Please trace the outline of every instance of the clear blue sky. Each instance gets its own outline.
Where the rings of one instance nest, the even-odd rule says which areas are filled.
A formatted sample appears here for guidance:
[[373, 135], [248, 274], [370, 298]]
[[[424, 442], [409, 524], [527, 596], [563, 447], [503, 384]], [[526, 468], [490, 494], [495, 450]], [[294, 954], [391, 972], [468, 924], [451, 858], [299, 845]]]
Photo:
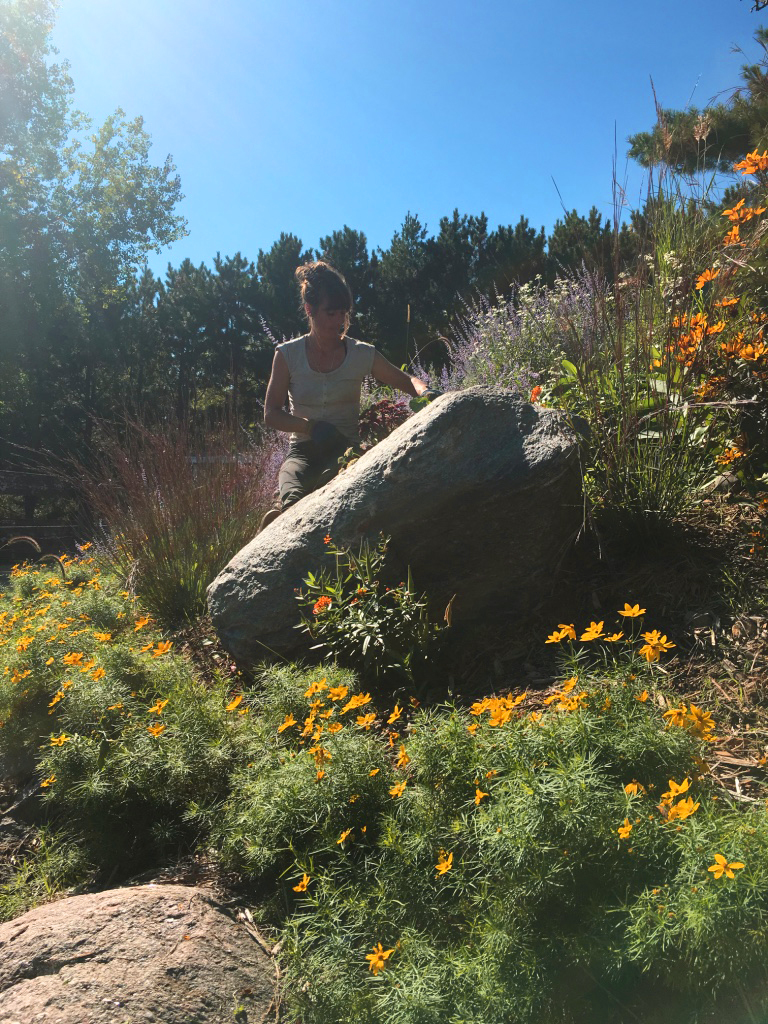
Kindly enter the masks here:
[[563, 210], [553, 177], [566, 207], [585, 214], [592, 205], [611, 217], [614, 141], [619, 181], [627, 184], [628, 201], [636, 206], [644, 191], [643, 173], [626, 161], [627, 135], [650, 127], [655, 117], [651, 78], [662, 106], [702, 105], [737, 84], [744, 55], [731, 52], [734, 43], [756, 60], [753, 32], [762, 22], [747, 0], [549, 0], [292, 0], [61, 0], [53, 41], [71, 65], [77, 105], [99, 122], [120, 105], [129, 116], [143, 115], [158, 163], [170, 152], [181, 176], [189, 236], [150, 260], [157, 273], [189, 256], [196, 263], [239, 251], [252, 260], [284, 231], [297, 234], [307, 248], [344, 223], [367, 234], [370, 247], [387, 246], [407, 211], [415, 212], [433, 233], [442, 215], [486, 212], [492, 225], [515, 223], [523, 213], [534, 227], [550, 229]]

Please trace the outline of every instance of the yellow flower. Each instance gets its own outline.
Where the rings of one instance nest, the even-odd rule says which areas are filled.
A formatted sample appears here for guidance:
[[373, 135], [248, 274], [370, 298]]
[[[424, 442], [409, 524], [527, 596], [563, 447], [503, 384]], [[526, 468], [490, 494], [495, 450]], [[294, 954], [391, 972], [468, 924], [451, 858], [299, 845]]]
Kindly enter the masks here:
[[555, 630], [548, 636], [545, 642], [546, 644], [553, 643], [559, 643], [564, 638], [560, 631]]
[[632, 782], [624, 786], [624, 792], [628, 795], [633, 796], [637, 796], [641, 791], [644, 792], [645, 791], [643, 786], [634, 779]]
[[625, 816], [625, 818], [622, 826], [617, 829], [618, 834], [621, 839], [626, 839], [628, 838], [633, 826]]
[[700, 806], [699, 802], [694, 802], [692, 797], [679, 801], [670, 808], [667, 821], [680, 820], [684, 820], [695, 812]]
[[26, 651], [33, 642], [34, 638], [31, 636], [22, 636], [17, 643], [16, 648], [17, 651], [20, 652]]
[[668, 720], [666, 725], [673, 725], [681, 728], [685, 726], [687, 714], [687, 708], [685, 704], [681, 704], [680, 708], [674, 708], [664, 712], [663, 717]]
[[155, 658], [162, 656], [170, 651], [170, 650], [173, 645], [171, 641], [167, 641], [158, 643], [156, 648], [153, 652], [152, 657]]
[[690, 786], [690, 779], [686, 778], [681, 784], [677, 784], [671, 779], [668, 780], [670, 789], [662, 794], [662, 800], [666, 800], [670, 802], [680, 795], [688, 791]]
[[110, 641], [112, 637], [111, 633], [107, 632], [94, 632], [94, 638], [99, 641], [105, 643]]
[[435, 865], [437, 876], [443, 875], [452, 869], [453, 859], [453, 852], [447, 853], [442, 848], [439, 852], [439, 856], [438, 863]]
[[227, 712], [235, 710], [239, 706], [243, 699], [243, 695], [239, 694], [231, 701], [226, 705], [225, 710]]
[[369, 968], [375, 976], [386, 968], [386, 963], [390, 956], [394, 953], [394, 949], [384, 950], [382, 944], [379, 943], [373, 947], [373, 954], [366, 954], [366, 958], [369, 962]]
[[55, 774], [52, 775], [43, 780], [40, 784], [42, 788], [47, 788], [51, 786], [55, 783], [56, 779]]
[[589, 627], [583, 633], [580, 638], [581, 641], [590, 641], [598, 639], [603, 635], [604, 620], [598, 623], [592, 621]]
[[46, 667], [47, 667], [54, 663], [54, 657], [50, 657], [45, 663]]
[[467, 730], [470, 734], [474, 735], [479, 725], [478, 721], [467, 726]]
[[61, 690], [58, 690], [54, 696], [52, 700], [48, 705], [49, 708], [54, 707], [58, 703], [65, 697], [65, 693]]
[[95, 669], [91, 674], [91, 678], [97, 681], [105, 676], [105, 670], [101, 667]]
[[691, 703], [689, 709], [689, 715], [691, 731], [702, 737], [706, 737], [708, 733], [712, 732], [716, 726], [713, 718], [711, 712], [705, 711]]
[[397, 703], [395, 708], [387, 720], [387, 724], [392, 724], [398, 719], [399, 719], [402, 713], [402, 708]]
[[309, 698], [327, 688], [326, 680], [324, 677], [321, 681], [312, 682], [309, 688], [304, 694], [305, 697]]
[[305, 892], [311, 877], [308, 874], [304, 873], [302, 879], [297, 885], [293, 886], [293, 890], [297, 892]]
[[356, 723], [367, 731], [370, 729], [376, 718], [375, 712], [371, 712], [364, 715], [357, 716]]
[[162, 714], [165, 707], [168, 703], [169, 699], [162, 700], [158, 699], [154, 705], [148, 709], [148, 713], [153, 713]]
[[135, 621], [134, 631], [138, 631], [143, 628], [150, 623], [151, 619], [148, 615], [140, 618]]
[[404, 780], [400, 783], [396, 784], [392, 786], [389, 790], [390, 795], [394, 797], [400, 797], [406, 788], [407, 780]]
[[329, 688], [328, 697], [333, 701], [337, 701], [345, 699], [349, 691], [348, 687], [341, 685], [341, 686]]
[[410, 759], [403, 744], [401, 744], [398, 758], [395, 766], [399, 769], [405, 768], [410, 761]]
[[79, 664], [82, 660], [84, 656], [82, 652], [72, 652], [65, 654], [62, 660], [64, 665], [70, 665]]
[[342, 832], [340, 836], [335, 843], [338, 845], [343, 844], [344, 842], [352, 832], [352, 828], [348, 828]]
[[648, 691], [644, 690], [641, 694], [635, 695], [635, 699], [640, 702], [647, 702], [650, 696]]
[[708, 871], [713, 873], [714, 878], [719, 879], [724, 875], [731, 879], [735, 878], [734, 871], [743, 869], [746, 865], [741, 862], [728, 862], [726, 857], [720, 854], [715, 854], [715, 861], [716, 863], [708, 867]]
[[623, 631], [619, 631], [614, 633], [610, 635], [606, 635], [603, 639], [607, 642], [612, 643], [617, 642], [622, 639], [624, 635]]
[[343, 729], [343, 725], [339, 722], [335, 722], [328, 726], [328, 733], [335, 734]]
[[369, 773], [369, 777], [373, 777], [380, 772], [380, 768], [374, 768], [376, 769], [372, 769]]
[[62, 746], [71, 739], [64, 732], [60, 736], [56, 737], [51, 737], [51, 742], [50, 740], [52, 746]]
[[558, 625], [558, 628], [561, 632], [561, 636], [574, 640], [576, 639], [576, 632], [573, 624], [562, 624], [562, 623]]
[[285, 718], [282, 724], [278, 728], [278, 732], [281, 733], [286, 729], [297, 724], [297, 721], [290, 712]]
[[166, 728], [165, 724], [158, 723], [154, 725], [147, 727], [147, 731], [155, 738], [159, 736]]
[[343, 714], [350, 710], [354, 710], [370, 702], [371, 700], [370, 694], [361, 694], [363, 693], [352, 696], [342, 709], [340, 713]]
[[631, 606], [625, 601], [624, 610], [619, 610], [618, 614], [624, 617], [631, 618], [642, 616], [646, 613], [646, 608], [641, 609], [638, 604]]
[[474, 801], [477, 806], [484, 798], [489, 796], [489, 792], [484, 792], [478, 788], [476, 788], [475, 796]]

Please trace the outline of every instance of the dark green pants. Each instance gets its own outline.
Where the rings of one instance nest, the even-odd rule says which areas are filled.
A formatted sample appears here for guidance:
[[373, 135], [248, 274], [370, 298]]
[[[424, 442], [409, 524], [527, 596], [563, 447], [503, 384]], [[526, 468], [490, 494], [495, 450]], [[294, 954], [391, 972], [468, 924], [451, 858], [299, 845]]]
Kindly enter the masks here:
[[339, 471], [338, 460], [353, 442], [347, 442], [328, 451], [322, 451], [311, 441], [291, 443], [287, 457], [279, 470], [279, 490], [281, 505], [284, 510], [297, 502], [306, 495], [322, 486], [333, 478]]

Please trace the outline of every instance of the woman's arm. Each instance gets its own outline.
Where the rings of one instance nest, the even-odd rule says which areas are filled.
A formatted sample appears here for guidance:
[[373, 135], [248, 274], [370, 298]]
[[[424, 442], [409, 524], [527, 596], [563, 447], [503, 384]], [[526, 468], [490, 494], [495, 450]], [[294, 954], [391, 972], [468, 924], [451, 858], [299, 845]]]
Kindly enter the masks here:
[[384, 385], [397, 389], [414, 397], [418, 397], [428, 390], [428, 386], [418, 378], [408, 375], [392, 364], [379, 352], [375, 351], [372, 371], [375, 378]]
[[287, 398], [290, 378], [288, 366], [282, 354], [276, 350], [270, 378], [267, 389], [264, 406], [264, 421], [266, 425], [280, 431], [300, 433], [309, 436], [313, 425], [312, 421], [303, 417], [295, 416], [285, 411], [284, 406]]

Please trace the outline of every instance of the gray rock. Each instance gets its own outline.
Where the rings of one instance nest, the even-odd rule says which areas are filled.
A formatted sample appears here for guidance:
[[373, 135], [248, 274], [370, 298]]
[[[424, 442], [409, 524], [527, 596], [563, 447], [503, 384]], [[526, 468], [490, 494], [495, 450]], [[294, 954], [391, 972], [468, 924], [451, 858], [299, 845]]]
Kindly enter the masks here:
[[444, 395], [405, 423], [335, 479], [285, 512], [233, 558], [208, 588], [209, 610], [222, 642], [238, 659], [251, 660], [266, 656], [269, 650], [285, 653], [297, 650], [303, 644], [296, 593], [306, 575], [329, 563], [322, 538], [329, 533], [337, 545], [357, 549], [363, 538], [375, 542], [380, 532], [391, 537], [390, 551], [401, 567], [410, 565], [417, 589], [427, 592], [433, 607], [441, 613], [454, 594], [453, 624], [501, 613], [522, 616], [551, 591], [555, 569], [582, 522], [582, 491], [576, 434], [563, 414], [528, 404], [503, 389], [475, 388]]
[[6, 1024], [220, 1024], [264, 1020], [274, 995], [274, 968], [270, 959], [245, 928], [228, 917], [205, 890], [178, 885], [127, 888], [68, 898], [33, 910], [0, 926], [0, 1019]]

